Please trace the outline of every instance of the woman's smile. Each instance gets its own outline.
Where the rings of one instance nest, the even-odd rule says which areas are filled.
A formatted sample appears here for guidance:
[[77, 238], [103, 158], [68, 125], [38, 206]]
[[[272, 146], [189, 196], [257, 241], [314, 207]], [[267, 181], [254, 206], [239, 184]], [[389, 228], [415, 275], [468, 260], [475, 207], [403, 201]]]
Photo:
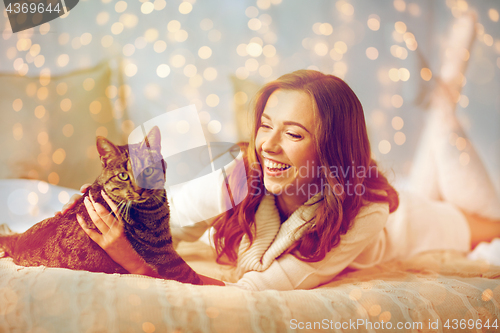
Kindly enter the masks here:
[[271, 176], [275, 176], [284, 174], [285, 172], [291, 168], [291, 165], [270, 159], [264, 157], [263, 162], [264, 160], [265, 171]]

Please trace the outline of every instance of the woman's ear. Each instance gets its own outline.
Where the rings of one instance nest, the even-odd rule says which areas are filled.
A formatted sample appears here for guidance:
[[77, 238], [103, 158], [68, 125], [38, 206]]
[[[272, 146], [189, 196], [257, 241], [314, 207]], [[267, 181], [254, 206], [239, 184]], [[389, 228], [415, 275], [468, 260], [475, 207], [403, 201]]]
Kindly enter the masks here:
[[98, 136], [96, 140], [96, 145], [98, 152], [99, 153], [102, 166], [105, 167], [108, 165], [111, 160], [119, 155], [119, 149], [110, 141], [104, 137], [100, 136]]

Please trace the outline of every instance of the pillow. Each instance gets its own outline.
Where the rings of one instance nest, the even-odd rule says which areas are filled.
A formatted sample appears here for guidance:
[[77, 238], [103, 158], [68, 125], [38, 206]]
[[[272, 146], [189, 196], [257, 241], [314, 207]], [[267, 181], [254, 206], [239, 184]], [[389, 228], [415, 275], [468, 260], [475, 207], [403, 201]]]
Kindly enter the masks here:
[[0, 158], [0, 178], [22, 178], [43, 180], [53, 184], [78, 189], [83, 183], [91, 183], [99, 175], [101, 168], [95, 144], [97, 135], [104, 136], [116, 143], [122, 143], [116, 127], [110, 100], [106, 96], [106, 88], [110, 85], [111, 71], [106, 61], [93, 68], [64, 75], [51, 77], [49, 72], [45, 71], [38, 77], [28, 77], [17, 75], [0, 75], [0, 109], [2, 113], [2, 120], [0, 124], [0, 136], [2, 147]]

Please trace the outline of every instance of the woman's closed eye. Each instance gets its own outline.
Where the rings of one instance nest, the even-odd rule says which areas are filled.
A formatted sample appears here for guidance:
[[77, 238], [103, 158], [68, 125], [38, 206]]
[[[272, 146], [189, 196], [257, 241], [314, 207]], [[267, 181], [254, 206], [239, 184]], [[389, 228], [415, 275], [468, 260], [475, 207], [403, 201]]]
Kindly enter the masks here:
[[287, 135], [288, 135], [295, 139], [301, 139], [302, 137], [303, 136], [294, 133], [288, 132], [287, 131]]
[[[298, 134], [291, 132], [287, 132], [286, 134], [290, 137], [294, 139], [302, 139], [302, 136]], [[266, 123], [261, 123], [260, 126], [261, 128], [268, 129], [272, 129], [272, 126]]]

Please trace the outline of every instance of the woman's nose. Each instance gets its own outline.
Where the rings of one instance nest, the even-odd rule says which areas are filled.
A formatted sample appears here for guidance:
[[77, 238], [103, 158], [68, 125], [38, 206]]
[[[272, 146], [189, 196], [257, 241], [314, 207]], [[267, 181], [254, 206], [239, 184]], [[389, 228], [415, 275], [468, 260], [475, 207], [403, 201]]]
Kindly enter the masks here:
[[281, 149], [280, 138], [278, 131], [273, 131], [267, 135], [264, 139], [262, 145], [262, 149], [267, 152], [275, 153], [279, 153]]

